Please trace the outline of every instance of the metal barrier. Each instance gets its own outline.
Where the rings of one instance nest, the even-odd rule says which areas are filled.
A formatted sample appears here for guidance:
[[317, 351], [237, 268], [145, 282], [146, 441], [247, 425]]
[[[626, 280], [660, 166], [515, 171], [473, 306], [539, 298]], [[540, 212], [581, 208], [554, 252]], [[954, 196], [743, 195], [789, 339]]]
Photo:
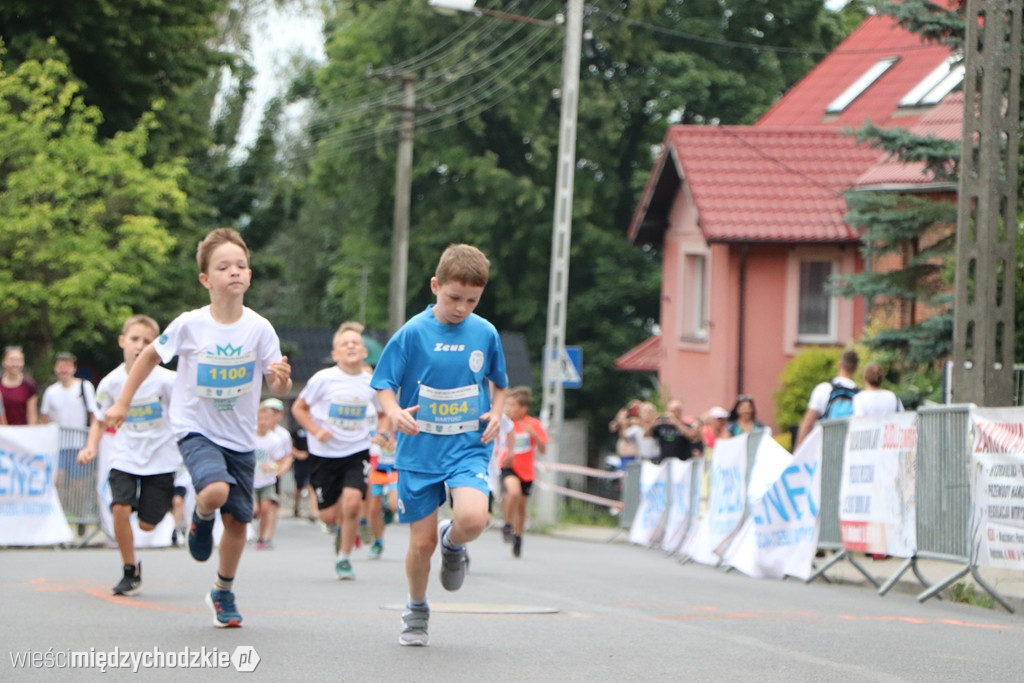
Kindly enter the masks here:
[[56, 490], [68, 523], [78, 527], [78, 547], [86, 546], [100, 531], [99, 520], [99, 499], [97, 490], [98, 458], [86, 465], [78, 465], [77, 460], [78, 451], [86, 445], [88, 430], [84, 428], [73, 428], [61, 427], [59, 431], [58, 452], [58, 468], [55, 484]]

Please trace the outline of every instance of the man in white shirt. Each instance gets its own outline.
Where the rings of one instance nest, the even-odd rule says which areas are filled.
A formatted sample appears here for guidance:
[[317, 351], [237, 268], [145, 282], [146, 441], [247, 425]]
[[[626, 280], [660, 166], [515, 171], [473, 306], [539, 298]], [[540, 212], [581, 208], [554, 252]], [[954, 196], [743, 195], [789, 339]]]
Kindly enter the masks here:
[[74, 506], [84, 492], [77, 489], [71, 501], [63, 490], [65, 478], [74, 482], [84, 479], [88, 471], [88, 466], [76, 463], [79, 450], [86, 446], [88, 429], [95, 418], [93, 414], [96, 410], [95, 389], [90, 381], [74, 377], [77, 370], [77, 359], [73, 354], [66, 352], [57, 353], [54, 369], [58, 382], [48, 387], [43, 394], [39, 418], [40, 424], [55, 423], [61, 426], [59, 462], [57, 485], [64, 504]]
[[836, 386], [841, 386], [856, 391], [857, 387], [853, 378], [859, 365], [859, 357], [855, 351], [849, 350], [843, 353], [838, 362], [838, 374], [832, 381], [819, 383], [812, 392], [805, 415], [799, 429], [793, 448], [794, 452], [810, 432], [816, 421], [826, 413], [831, 395]]

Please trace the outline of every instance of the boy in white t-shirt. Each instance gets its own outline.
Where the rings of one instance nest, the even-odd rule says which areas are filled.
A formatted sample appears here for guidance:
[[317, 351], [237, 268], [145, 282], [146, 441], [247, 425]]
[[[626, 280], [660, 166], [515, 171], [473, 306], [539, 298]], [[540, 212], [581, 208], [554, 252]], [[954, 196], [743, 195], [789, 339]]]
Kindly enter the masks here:
[[[114, 535], [123, 561], [123, 578], [111, 589], [114, 595], [137, 595], [141, 588], [141, 563], [136, 561], [130, 516], [137, 510], [139, 526], [144, 531], [152, 531], [172, 507], [175, 473], [181, 461], [168, 416], [175, 373], [162, 367], [154, 369], [140, 386], [131, 404], [126, 420], [111, 441], [109, 482]], [[77, 455], [79, 464], [87, 464], [96, 457], [100, 440], [106, 428], [102, 415], [119, 394], [138, 356], [159, 334], [159, 325], [146, 315], [133, 315], [125, 321], [118, 342], [123, 351], [124, 362], [100, 381], [96, 393], [96, 418], [91, 425], [86, 445]]]
[[269, 550], [273, 548], [273, 537], [278, 517], [279, 505], [279, 477], [290, 469], [292, 445], [290, 434], [278, 424], [283, 414], [284, 406], [280, 399], [271, 397], [263, 401], [258, 411], [255, 447], [256, 462], [254, 473], [254, 514], [259, 522], [256, 550]]
[[211, 305], [181, 314], [138, 357], [115, 404], [106, 411], [104, 422], [115, 429], [125, 421], [131, 400], [146, 377], [160, 363], [178, 356], [178, 370], [169, 413], [178, 444], [196, 491], [196, 504], [188, 537], [189, 553], [199, 562], [205, 561], [212, 555], [214, 514], [219, 508], [225, 529], [220, 540], [217, 579], [204, 600], [214, 613], [215, 627], [240, 627], [242, 623], [232, 588], [253, 513], [253, 485], [256, 418], [264, 376], [271, 393], [284, 397], [291, 388], [291, 367], [281, 353], [277, 334], [267, 320], [244, 306], [244, 295], [251, 283], [248, 249], [238, 232], [227, 227], [211, 231], [198, 245], [199, 282], [209, 291]]
[[340, 528], [335, 543], [335, 573], [340, 580], [355, 580], [350, 557], [357, 533], [361, 504], [367, 493], [367, 480], [370, 464], [371, 426], [370, 411], [377, 415], [378, 429], [381, 433], [390, 433], [390, 423], [381, 408], [376, 391], [370, 387], [371, 376], [362, 370], [368, 352], [362, 337], [363, 326], [355, 322], [344, 322], [334, 335], [331, 356], [337, 365], [322, 370], [313, 375], [292, 406], [292, 414], [300, 426], [306, 430], [311, 464], [310, 482], [316, 493], [321, 522]]

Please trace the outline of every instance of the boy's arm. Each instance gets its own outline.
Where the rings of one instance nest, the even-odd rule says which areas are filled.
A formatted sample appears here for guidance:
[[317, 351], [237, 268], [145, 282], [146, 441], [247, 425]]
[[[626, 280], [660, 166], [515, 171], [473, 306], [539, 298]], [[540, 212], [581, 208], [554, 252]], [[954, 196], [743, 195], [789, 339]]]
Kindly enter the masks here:
[[383, 411], [389, 420], [391, 425], [394, 429], [408, 435], [415, 435], [419, 433], [419, 427], [413, 416], [420, 406], [415, 405], [405, 409], [401, 408], [398, 403], [396, 394], [390, 389], [378, 389], [378, 399]]
[[298, 423], [307, 432], [307, 437], [311, 437], [322, 443], [330, 440], [332, 433], [328, 430], [317, 425], [312, 416], [309, 405], [301, 396], [295, 400], [292, 406], [292, 415]]
[[[482, 438], [482, 443], [488, 443], [494, 440], [500, 434], [501, 422], [501, 417], [504, 413], [504, 406], [507, 393], [507, 388], [496, 388], [493, 393], [491, 407], [489, 411], [480, 417], [481, 420], [487, 420], [488, 423], [484, 431]], [[491, 418], [497, 415], [497, 419]]]
[[105, 426], [104, 422], [95, 418], [95, 415], [91, 415], [91, 421], [87, 438], [87, 443], [79, 452], [77, 458], [78, 464], [85, 465], [92, 461], [96, 456], [98, 452], [98, 446], [104, 430]]
[[117, 429], [122, 425], [127, 415], [131, 401], [140, 386], [159, 363], [161, 359], [152, 342], [142, 352], [137, 358], [126, 380], [123, 388], [116, 402], [105, 413], [103, 422], [108, 428]]
[[268, 371], [265, 375], [268, 387], [274, 396], [285, 397], [292, 388], [291, 369], [287, 356], [283, 356], [281, 361], [272, 363], [267, 367]]

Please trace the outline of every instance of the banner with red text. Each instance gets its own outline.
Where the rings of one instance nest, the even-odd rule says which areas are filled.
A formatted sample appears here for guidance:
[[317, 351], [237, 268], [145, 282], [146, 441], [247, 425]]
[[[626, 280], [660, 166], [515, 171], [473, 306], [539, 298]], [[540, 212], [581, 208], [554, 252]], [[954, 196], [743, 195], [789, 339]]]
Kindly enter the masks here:
[[971, 527], [973, 563], [977, 565], [1019, 570], [1024, 569], [1024, 408], [976, 408], [971, 411], [972, 429], [971, 464], [971, 479], [974, 504]]

